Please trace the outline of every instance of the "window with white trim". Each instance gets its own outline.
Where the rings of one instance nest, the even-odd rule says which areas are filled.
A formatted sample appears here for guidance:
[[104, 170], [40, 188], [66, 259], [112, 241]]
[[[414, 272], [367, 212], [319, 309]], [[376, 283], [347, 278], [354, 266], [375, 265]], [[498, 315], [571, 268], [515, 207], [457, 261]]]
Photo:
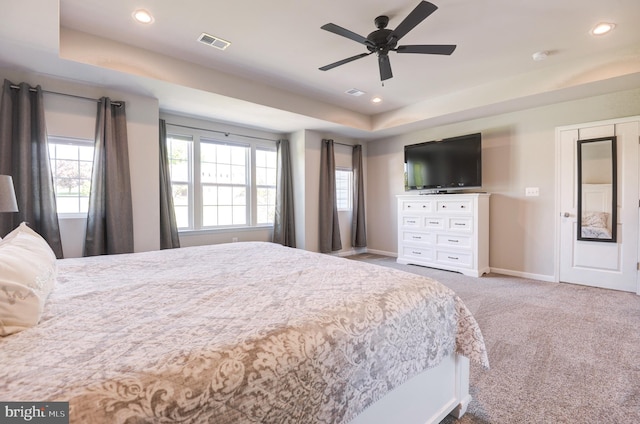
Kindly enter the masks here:
[[201, 230], [272, 225], [275, 211], [276, 159], [276, 151], [275, 142], [256, 140], [245, 142], [241, 140], [230, 140], [213, 137], [205, 131], [187, 129], [168, 125], [167, 145], [169, 154], [170, 169], [177, 223], [180, 230]]
[[336, 198], [338, 211], [350, 211], [352, 208], [352, 183], [353, 173], [351, 169], [345, 168], [337, 168], [335, 173], [336, 175]]
[[58, 214], [86, 214], [88, 210], [89, 197], [91, 188], [91, 177], [93, 165], [94, 141], [89, 140], [64, 137], [48, 136], [49, 153]]

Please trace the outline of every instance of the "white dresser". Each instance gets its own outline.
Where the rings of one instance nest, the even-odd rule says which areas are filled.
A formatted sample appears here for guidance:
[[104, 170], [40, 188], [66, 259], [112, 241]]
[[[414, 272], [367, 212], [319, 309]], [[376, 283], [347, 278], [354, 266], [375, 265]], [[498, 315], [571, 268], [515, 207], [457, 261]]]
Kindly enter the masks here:
[[466, 275], [478, 277], [489, 272], [489, 194], [483, 193], [463, 194], [398, 195], [398, 255], [397, 262], [403, 264], [414, 264], [460, 272]]

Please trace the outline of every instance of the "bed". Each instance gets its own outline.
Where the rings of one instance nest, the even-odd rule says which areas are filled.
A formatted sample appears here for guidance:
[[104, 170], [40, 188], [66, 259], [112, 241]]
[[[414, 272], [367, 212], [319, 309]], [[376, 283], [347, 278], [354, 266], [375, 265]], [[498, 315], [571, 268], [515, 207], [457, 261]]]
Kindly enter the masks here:
[[0, 338], [0, 400], [5, 401], [69, 401], [71, 423], [313, 423], [438, 422], [448, 414], [463, 415], [470, 398], [468, 390], [469, 360], [489, 367], [481, 330], [464, 304], [451, 290], [428, 278], [374, 265], [261, 242], [247, 242], [56, 261], [57, 279], [44, 305], [38, 324]]

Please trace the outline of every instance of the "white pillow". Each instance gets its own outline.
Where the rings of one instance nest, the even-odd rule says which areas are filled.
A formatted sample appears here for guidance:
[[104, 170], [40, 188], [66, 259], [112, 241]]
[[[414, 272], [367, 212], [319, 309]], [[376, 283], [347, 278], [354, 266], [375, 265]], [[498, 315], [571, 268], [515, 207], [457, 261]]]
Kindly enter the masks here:
[[0, 240], [0, 336], [6, 336], [23, 330], [37, 324], [42, 314], [45, 302], [55, 283], [57, 268], [55, 255], [47, 243], [43, 238], [24, 223]]

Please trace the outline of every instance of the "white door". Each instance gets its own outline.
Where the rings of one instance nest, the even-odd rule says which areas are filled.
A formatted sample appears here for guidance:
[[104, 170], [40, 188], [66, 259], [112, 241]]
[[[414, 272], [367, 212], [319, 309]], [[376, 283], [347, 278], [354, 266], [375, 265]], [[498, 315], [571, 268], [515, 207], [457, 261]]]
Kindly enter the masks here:
[[[640, 293], [638, 286], [639, 188], [639, 153], [640, 117], [631, 118], [562, 128], [558, 128], [557, 139], [559, 155], [560, 213], [560, 226], [559, 281]], [[577, 141], [610, 136], [617, 136], [617, 242], [581, 241], [577, 239]]]

